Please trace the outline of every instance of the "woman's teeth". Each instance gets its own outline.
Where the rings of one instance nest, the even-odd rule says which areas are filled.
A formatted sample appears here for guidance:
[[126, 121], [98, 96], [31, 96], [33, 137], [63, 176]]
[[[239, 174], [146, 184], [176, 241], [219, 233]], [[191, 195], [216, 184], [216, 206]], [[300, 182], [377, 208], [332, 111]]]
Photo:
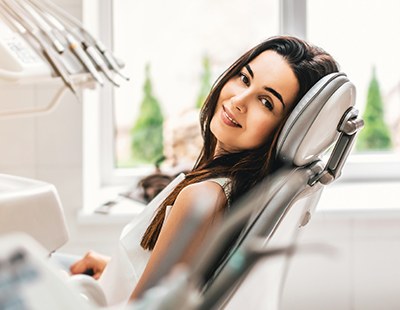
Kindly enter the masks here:
[[226, 112], [224, 112], [226, 117], [233, 123], [235, 124], [235, 125], [240, 127], [240, 125], [234, 120], [230, 117], [229, 116]]

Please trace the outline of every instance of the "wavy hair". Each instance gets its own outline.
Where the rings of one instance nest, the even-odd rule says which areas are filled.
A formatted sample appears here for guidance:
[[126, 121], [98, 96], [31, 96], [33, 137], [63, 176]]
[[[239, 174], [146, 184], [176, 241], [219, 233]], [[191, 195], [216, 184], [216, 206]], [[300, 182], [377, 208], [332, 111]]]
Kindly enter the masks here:
[[[156, 243], [162, 227], [167, 205], [173, 205], [180, 191], [186, 186], [212, 178], [223, 177], [229, 178], [231, 189], [229, 200], [231, 204], [271, 173], [279, 168], [280, 164], [276, 157], [276, 145], [279, 134], [285, 122], [291, 111], [308, 90], [320, 79], [327, 74], [338, 71], [338, 66], [335, 60], [322, 49], [296, 37], [286, 36], [276, 36], [262, 42], [244, 54], [236, 61], [217, 79], [203, 105], [200, 115], [200, 123], [204, 142], [202, 150], [194, 167], [163, 202], [158, 209], [142, 238], [141, 245], [144, 249], [152, 250]], [[210, 130], [210, 123], [216, 109], [221, 90], [230, 79], [238, 75], [244, 66], [266, 50], [273, 50], [285, 59], [293, 71], [299, 84], [299, 89], [295, 101], [282, 120], [264, 144], [254, 149], [231, 153], [226, 153], [214, 158], [217, 140]]]

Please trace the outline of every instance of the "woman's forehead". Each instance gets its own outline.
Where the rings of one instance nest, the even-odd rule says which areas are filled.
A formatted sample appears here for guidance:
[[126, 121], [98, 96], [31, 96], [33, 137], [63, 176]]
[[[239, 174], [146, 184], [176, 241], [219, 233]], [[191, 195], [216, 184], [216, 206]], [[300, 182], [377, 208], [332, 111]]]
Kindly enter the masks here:
[[273, 88], [275, 90], [280, 93], [285, 103], [290, 104], [295, 100], [299, 87], [298, 81], [291, 67], [285, 58], [273, 50], [268, 50], [263, 52], [248, 63], [248, 65], [253, 73], [253, 77], [256, 82], [265, 87]]

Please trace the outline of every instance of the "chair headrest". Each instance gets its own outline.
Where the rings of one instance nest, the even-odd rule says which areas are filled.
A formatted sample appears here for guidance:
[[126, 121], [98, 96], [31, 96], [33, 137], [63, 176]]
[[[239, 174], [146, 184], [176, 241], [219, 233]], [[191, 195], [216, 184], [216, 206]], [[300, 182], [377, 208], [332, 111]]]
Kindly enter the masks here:
[[286, 162], [292, 163], [297, 166], [302, 166], [312, 162], [324, 154], [331, 145], [335, 142], [339, 135], [337, 127], [346, 111], [355, 104], [355, 87], [348, 79], [344, 73], [337, 72], [328, 75], [319, 80], [303, 97], [291, 113], [284, 126], [278, 138], [277, 147], [277, 157]]

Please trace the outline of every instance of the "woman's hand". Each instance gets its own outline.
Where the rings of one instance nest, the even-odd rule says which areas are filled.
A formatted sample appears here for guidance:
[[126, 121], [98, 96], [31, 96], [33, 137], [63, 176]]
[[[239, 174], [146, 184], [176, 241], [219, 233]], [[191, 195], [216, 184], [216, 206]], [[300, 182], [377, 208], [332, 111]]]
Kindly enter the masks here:
[[110, 259], [109, 257], [102, 255], [92, 251], [89, 251], [83, 258], [72, 265], [71, 264], [70, 270], [72, 274], [87, 274], [91, 275], [95, 280], [99, 279], [105, 268]]

